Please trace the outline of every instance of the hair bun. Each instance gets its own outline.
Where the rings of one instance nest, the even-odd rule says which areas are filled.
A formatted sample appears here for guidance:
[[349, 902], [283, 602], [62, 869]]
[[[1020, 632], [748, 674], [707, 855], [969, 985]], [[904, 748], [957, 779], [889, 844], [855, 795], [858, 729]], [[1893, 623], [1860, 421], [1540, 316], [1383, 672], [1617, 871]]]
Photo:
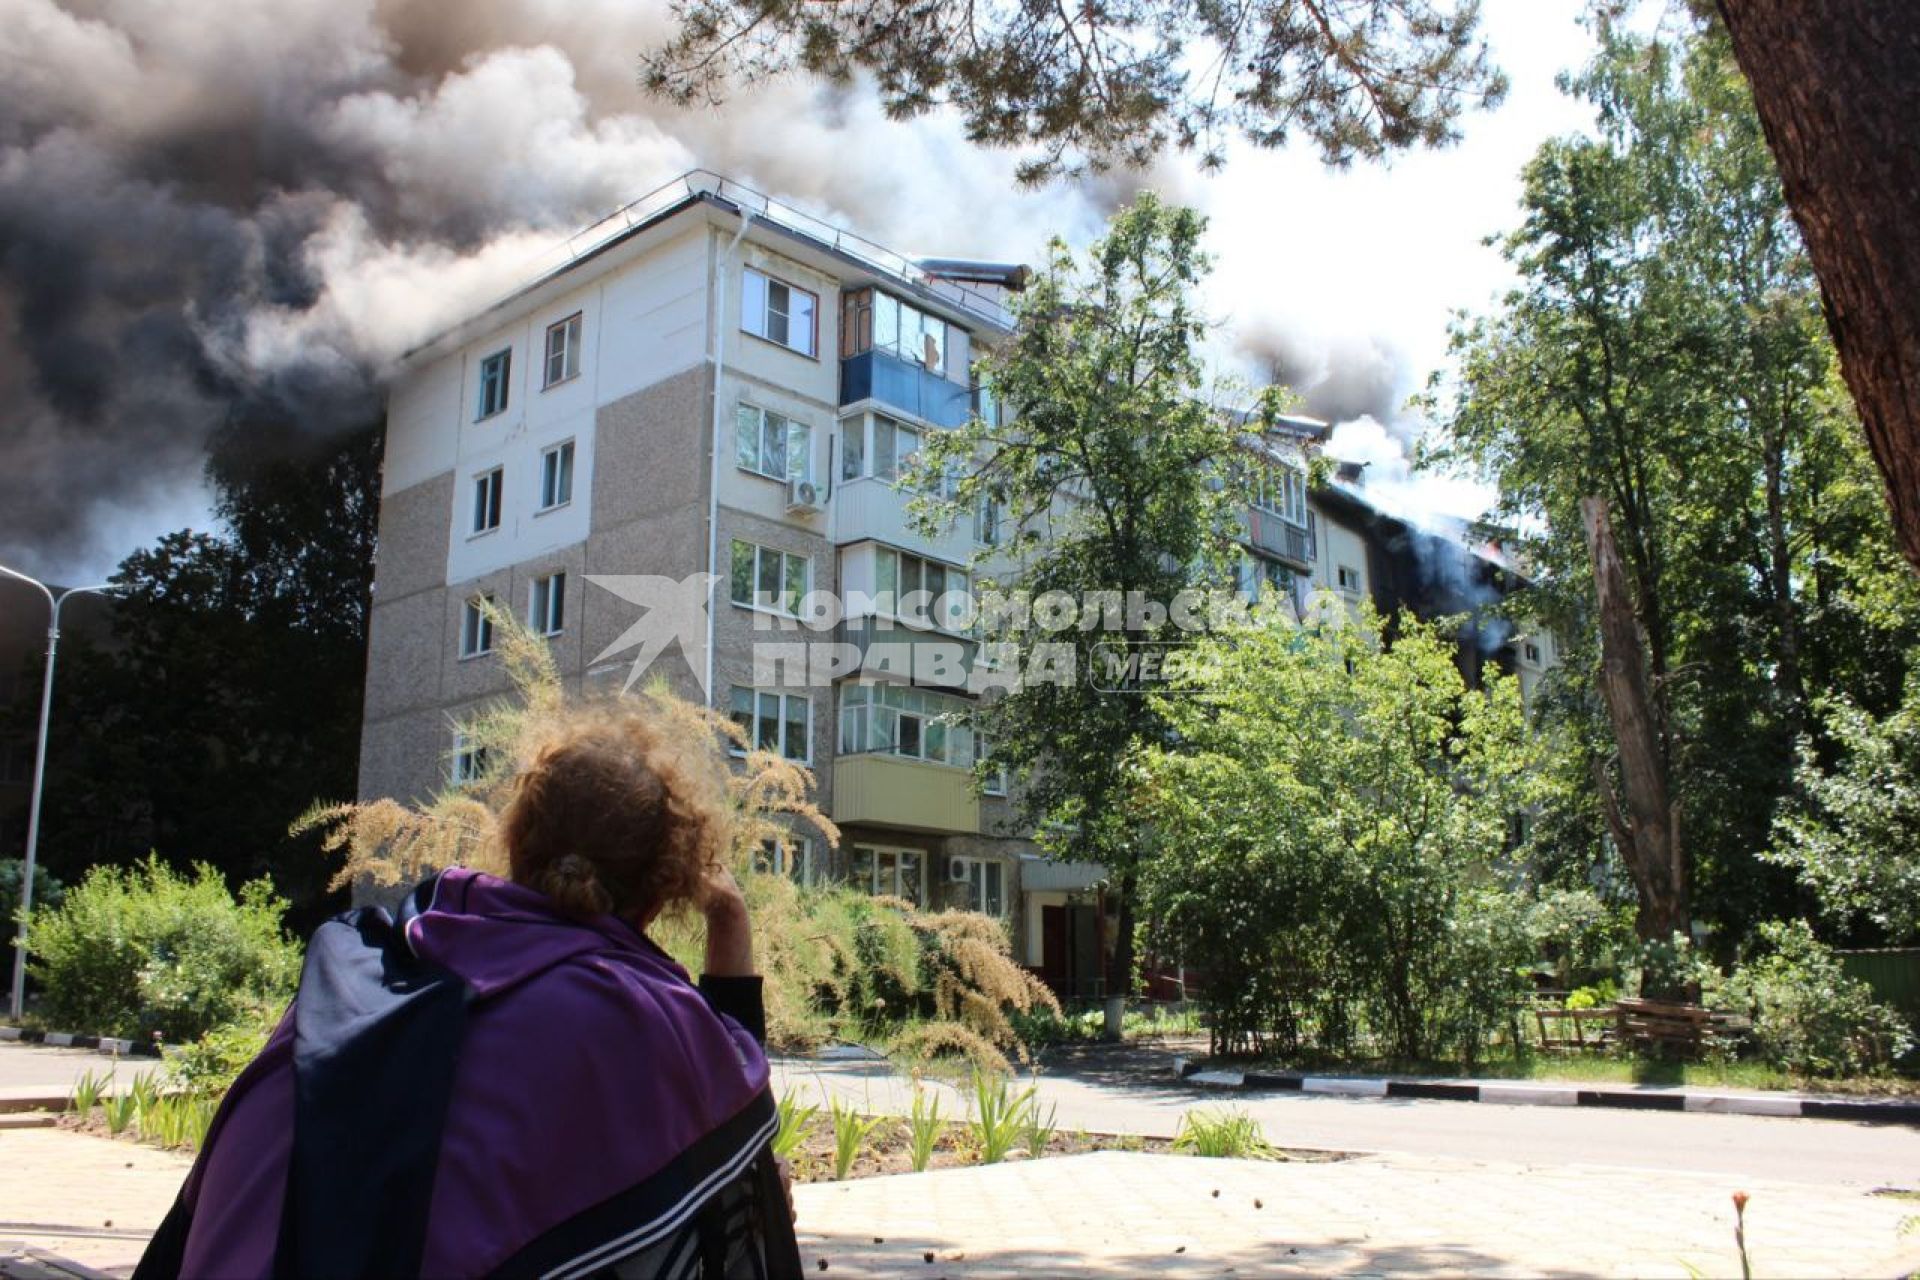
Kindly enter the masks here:
[[563, 910], [573, 915], [588, 916], [609, 913], [613, 908], [612, 897], [602, 883], [592, 863], [586, 858], [576, 854], [567, 854], [555, 861], [546, 871], [540, 888]]

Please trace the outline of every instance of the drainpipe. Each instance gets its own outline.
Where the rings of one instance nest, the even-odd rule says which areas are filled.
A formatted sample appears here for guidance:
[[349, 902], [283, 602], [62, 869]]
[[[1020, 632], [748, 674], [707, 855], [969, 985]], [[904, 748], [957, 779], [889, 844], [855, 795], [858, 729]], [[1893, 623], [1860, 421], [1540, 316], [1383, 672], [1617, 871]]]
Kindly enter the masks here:
[[716, 593], [718, 581], [718, 479], [721, 453], [722, 405], [721, 393], [725, 359], [726, 315], [728, 265], [751, 224], [752, 214], [742, 204], [740, 227], [719, 259], [717, 270], [717, 288], [715, 358], [710, 456], [709, 497], [707, 519], [709, 533], [706, 644], [704, 685], [709, 707], [715, 706]]

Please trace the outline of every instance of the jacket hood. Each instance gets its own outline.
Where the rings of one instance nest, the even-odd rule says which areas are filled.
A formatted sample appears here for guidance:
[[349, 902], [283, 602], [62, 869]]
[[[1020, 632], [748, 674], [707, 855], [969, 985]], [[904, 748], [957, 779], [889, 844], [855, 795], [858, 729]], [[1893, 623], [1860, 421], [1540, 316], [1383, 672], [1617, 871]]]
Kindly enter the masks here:
[[464, 868], [452, 868], [424, 882], [408, 898], [397, 918], [410, 948], [422, 959], [455, 972], [466, 982], [477, 1000], [502, 994], [574, 959], [592, 953], [614, 953], [649, 976], [683, 983], [689, 980], [685, 970], [634, 926], [615, 916], [603, 915], [583, 920], [562, 913], [544, 893], [493, 876]]

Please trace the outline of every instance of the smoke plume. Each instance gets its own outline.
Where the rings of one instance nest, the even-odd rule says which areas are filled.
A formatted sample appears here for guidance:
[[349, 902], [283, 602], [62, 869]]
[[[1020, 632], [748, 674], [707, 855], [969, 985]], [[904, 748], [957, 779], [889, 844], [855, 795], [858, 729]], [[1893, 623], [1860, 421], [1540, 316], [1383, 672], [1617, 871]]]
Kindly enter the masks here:
[[0, 305], [0, 390], [9, 406], [0, 457], [0, 561], [45, 574], [113, 563], [130, 512], [193, 505], [209, 436], [225, 428], [298, 437], [362, 424], [379, 413], [379, 374], [397, 353], [507, 288], [560, 236], [689, 168], [708, 167], [852, 225], [907, 252], [1004, 257], [1031, 253], [1050, 232], [1086, 235], [1138, 180], [1019, 194], [1011, 177], [1018, 158], [968, 147], [957, 121], [937, 115], [909, 130], [887, 120], [870, 91], [792, 80], [761, 86], [719, 111], [670, 111], [634, 88], [635, 57], [667, 32], [666, 5], [619, 0], [475, 0], [455, 6], [403, 0], [14, 0], [0, 29]]

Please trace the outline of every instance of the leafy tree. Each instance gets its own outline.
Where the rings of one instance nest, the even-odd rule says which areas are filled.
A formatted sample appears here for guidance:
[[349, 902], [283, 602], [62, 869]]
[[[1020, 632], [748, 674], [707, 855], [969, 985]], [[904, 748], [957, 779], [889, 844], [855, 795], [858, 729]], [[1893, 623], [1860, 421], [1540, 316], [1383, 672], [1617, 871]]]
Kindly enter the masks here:
[[63, 653], [55, 716], [61, 728], [50, 751], [43, 858], [70, 881], [94, 862], [129, 863], [151, 851], [180, 868], [205, 861], [237, 883], [268, 875], [294, 904], [296, 923], [313, 923], [328, 909], [327, 876], [312, 841], [290, 839], [287, 827], [318, 797], [352, 793], [357, 775], [366, 636], [377, 503], [378, 436], [369, 429], [286, 452], [284, 435], [267, 451], [261, 433], [232, 433], [218, 444], [209, 472], [217, 493], [218, 532], [177, 531], [125, 560], [114, 580], [123, 587], [108, 642]]
[[[1499, 484], [1503, 516], [1537, 531], [1529, 549], [1544, 573], [1533, 606], [1570, 642], [1567, 668], [1542, 713], [1599, 765], [1613, 754], [1591, 678], [1597, 657], [1579, 502], [1590, 495], [1607, 499], [1647, 653], [1663, 759], [1672, 776], [1698, 908], [1738, 934], [1748, 922], [1793, 911], [1795, 887], [1756, 861], [1780, 798], [1791, 788], [1795, 737], [1807, 724], [1809, 692], [1840, 686], [1886, 705], [1913, 623], [1881, 603], [1904, 592], [1884, 572], [1892, 544], [1818, 318], [1818, 290], [1795, 232], [1743, 84], [1718, 33], [1686, 34], [1676, 41], [1632, 39], [1602, 19], [1596, 62], [1566, 87], [1595, 103], [1599, 138], [1549, 141], [1525, 170], [1524, 221], [1502, 244], [1523, 279], [1498, 314], [1466, 323], [1455, 334], [1461, 376], [1428, 401], [1448, 434], [1425, 461], [1466, 466]], [[1557, 834], [1590, 849], [1595, 841], [1562, 822]]]
[[1454, 140], [1462, 111], [1499, 103], [1507, 88], [1478, 37], [1479, 0], [1262, 0], [1240, 6], [1191, 0], [1096, 0], [1074, 5], [950, 5], [871, 0], [826, 4], [769, 4], [759, 0], [675, 0], [676, 36], [642, 57], [642, 85], [679, 103], [719, 103], [729, 88], [799, 68], [836, 85], [871, 74], [888, 113], [904, 119], [947, 105], [960, 110], [971, 141], [1002, 146], [1038, 145], [1042, 156], [1023, 168], [1030, 181], [1075, 162], [1102, 169], [1116, 161], [1141, 165], [1165, 149], [1199, 150], [1208, 166], [1218, 166], [1225, 135], [1236, 130], [1261, 147], [1278, 147], [1298, 132], [1314, 142], [1331, 165]]
[[1136, 745], [1164, 737], [1165, 719], [1147, 698], [1101, 691], [1090, 678], [1102, 649], [1182, 636], [1168, 606], [1182, 590], [1228, 583], [1222, 531], [1242, 497], [1230, 478], [1247, 437], [1280, 402], [1271, 392], [1250, 424], [1208, 403], [1196, 348], [1206, 329], [1190, 295], [1209, 265], [1200, 250], [1203, 218], [1147, 196], [1115, 216], [1106, 236], [1080, 257], [1059, 240], [1018, 302], [1015, 336], [982, 361], [981, 373], [1006, 415], [932, 435], [922, 449], [917, 481], [924, 490], [948, 476], [947, 497], [922, 498], [918, 516], [932, 528], [991, 500], [1016, 534], [980, 568], [986, 591], [1035, 598], [1058, 591], [1081, 603], [1105, 594], [1151, 602], [1151, 608], [1124, 611], [1119, 626], [1056, 632], [1023, 625], [1016, 615], [986, 619], [986, 638], [1023, 672], [1035, 670], [1053, 645], [1072, 650], [1072, 681], [1034, 680], [982, 707], [996, 762], [1018, 777], [1017, 804], [1051, 852], [1106, 864], [1119, 892], [1118, 938], [1109, 989], [1121, 993], [1132, 983], [1136, 871], [1146, 851], [1124, 810], [1133, 779], [1125, 762]]
[[1299, 629], [1276, 615], [1199, 643], [1190, 694], [1170, 691], [1153, 699], [1175, 732], [1170, 743], [1145, 747], [1138, 760], [1148, 780], [1136, 812], [1158, 831], [1163, 853], [1146, 870], [1146, 898], [1191, 965], [1200, 967], [1217, 1049], [1349, 1054], [1370, 1031], [1378, 1048], [1409, 1062], [1457, 1052], [1471, 1061], [1523, 988], [1521, 969], [1534, 959], [1516, 870], [1508, 860], [1510, 816], [1519, 809], [1533, 757], [1514, 680], [1495, 673], [1480, 692], [1466, 687], [1442, 628], [1403, 617], [1391, 648], [1377, 642], [1380, 619], [1368, 613], [1360, 622]]
[[1797, 869], [1830, 914], [1845, 922], [1864, 915], [1894, 942], [1905, 943], [1920, 935], [1920, 664], [1910, 664], [1904, 703], [1880, 719], [1844, 697], [1822, 704], [1826, 731], [1839, 757], [1829, 766], [1822, 763], [1811, 737], [1804, 741], [1798, 773], [1799, 797], [1781, 816], [1771, 860]]

